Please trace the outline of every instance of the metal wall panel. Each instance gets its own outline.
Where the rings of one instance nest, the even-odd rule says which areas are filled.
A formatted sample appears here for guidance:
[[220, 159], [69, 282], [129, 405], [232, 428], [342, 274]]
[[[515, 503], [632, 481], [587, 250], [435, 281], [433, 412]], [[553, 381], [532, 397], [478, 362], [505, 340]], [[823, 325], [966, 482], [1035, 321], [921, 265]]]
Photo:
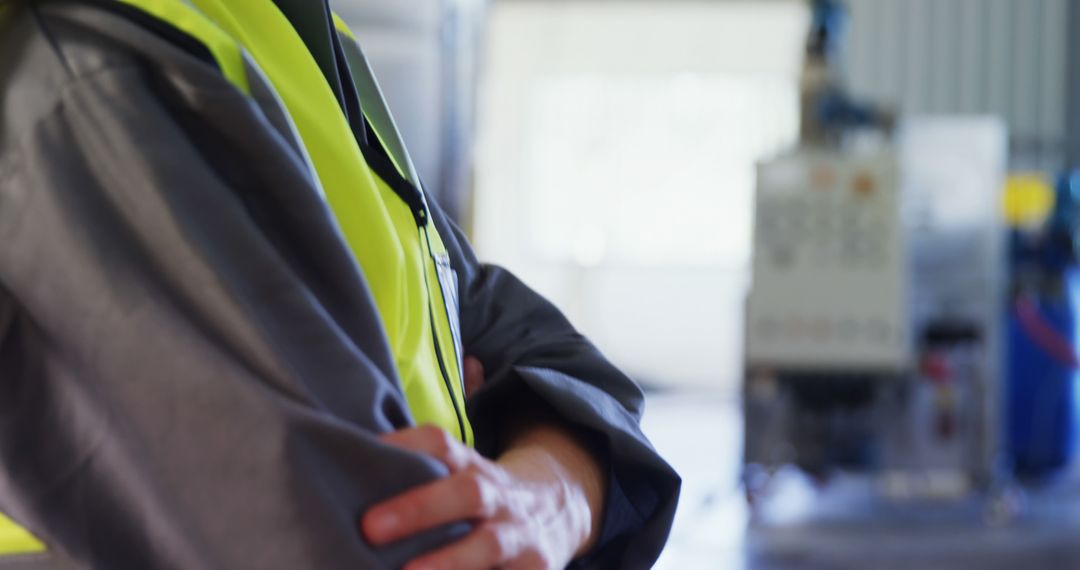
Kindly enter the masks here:
[[896, 106], [903, 113], [989, 113], [1004, 117], [1010, 127], [1012, 168], [1054, 171], [1065, 166], [1067, 66], [1069, 0], [847, 0], [851, 11], [851, 30], [846, 72], [849, 85], [857, 95]]

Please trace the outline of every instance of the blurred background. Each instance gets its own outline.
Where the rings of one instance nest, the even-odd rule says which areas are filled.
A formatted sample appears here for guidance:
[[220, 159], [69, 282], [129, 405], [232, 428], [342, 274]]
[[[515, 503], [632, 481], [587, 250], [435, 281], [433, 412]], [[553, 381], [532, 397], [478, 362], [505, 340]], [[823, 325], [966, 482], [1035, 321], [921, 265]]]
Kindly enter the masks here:
[[427, 188], [469, 234], [482, 258], [508, 267], [564, 309], [575, 325], [649, 390], [646, 430], [686, 480], [677, 523], [659, 568], [1080, 568], [1080, 483], [1072, 453], [1076, 424], [1076, 237], [1080, 181], [1071, 171], [1080, 160], [1080, 1], [1048, 0], [336, 0], [336, 8], [361, 38]]

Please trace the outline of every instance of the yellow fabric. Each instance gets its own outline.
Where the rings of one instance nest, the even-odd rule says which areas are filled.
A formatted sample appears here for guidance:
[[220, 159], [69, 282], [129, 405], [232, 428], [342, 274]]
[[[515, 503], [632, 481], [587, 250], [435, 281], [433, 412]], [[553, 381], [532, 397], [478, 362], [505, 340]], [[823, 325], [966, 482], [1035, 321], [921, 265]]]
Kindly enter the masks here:
[[[431, 223], [420, 231], [419, 241], [423, 254], [422, 259], [428, 291], [428, 302], [436, 328], [435, 334], [450, 382], [453, 398], [451, 405], [459, 405], [464, 429], [463, 440], [470, 445], [474, 444], [472, 429], [464, 410], [465, 394], [462, 380], [463, 366], [459, 343], [454, 334], [454, 325], [450, 321], [447, 311], [458, 311], [457, 299], [452, 303], [447, 303], [447, 293], [441, 285], [434, 256], [448, 254], [445, 246], [435, 227]], [[427, 371], [412, 375], [402, 374], [405, 394], [413, 413], [421, 423], [436, 423], [455, 433], [444, 421], [457, 421], [453, 409], [436, 411], [437, 406], [446, 402], [445, 387], [440, 389], [431, 382], [416, 382], [415, 378], [430, 378]], [[334, 12], [332, 16], [336, 30], [346, 37], [341, 40], [356, 42], [356, 37], [348, 25]], [[404, 218], [396, 220], [397, 227], [404, 232], [403, 241], [413, 242], [415, 238], [415, 224], [409, 224]], [[399, 158], [388, 152], [388, 156], [399, 175], [408, 178]], [[403, 204], [383, 181], [377, 180], [384, 195], [389, 193], [390, 201]], [[384, 148], [388, 148], [386, 140], [375, 124], [369, 124]], [[422, 411], [423, 417], [429, 417], [434, 413], [442, 417], [439, 422], [421, 421], [417, 411]], [[425, 336], [427, 342], [431, 341], [431, 334]], [[399, 360], [399, 369], [403, 366]]]
[[[387, 184], [376, 176], [375, 181], [381, 196], [390, 207], [389, 212], [395, 226], [396, 235], [410, 247], [403, 248], [403, 263], [411, 277], [401, 281], [401, 295], [410, 305], [407, 309], [410, 314], [403, 321], [398, 340], [400, 352], [395, 351], [397, 366], [405, 396], [415, 420], [421, 424], [433, 424], [442, 427], [452, 434], [459, 434], [458, 416], [453, 404], [464, 402], [461, 387], [459, 367], [442, 307], [443, 301], [435, 267], [424, 240], [420, 239], [413, 214]], [[450, 386], [454, 391], [454, 401], [449, 400], [438, 359], [434, 351], [437, 337], [446, 371], [450, 378]], [[465, 431], [463, 440], [471, 445], [473, 441], [471, 428], [461, 409]], [[436, 334], [431, 325], [433, 318], [437, 327], [444, 330], [446, 334]]]
[[[337, 31], [345, 36], [341, 41], [357, 42], [356, 37], [352, 31], [338, 14], [332, 12], [332, 19]], [[388, 150], [387, 154], [390, 160], [399, 174], [407, 179], [407, 174], [398, 157]], [[388, 148], [386, 144], [386, 140], [383, 136], [378, 126], [373, 123], [369, 123], [372, 130], [383, 145], [384, 148]], [[353, 70], [357, 74], [360, 70]]]
[[332, 13], [332, 17], [336, 30], [346, 35], [350, 40], [357, 41], [356, 37], [352, 31], [341, 17], [336, 13]]
[[1007, 181], [1003, 201], [1003, 212], [1005, 219], [1012, 227], [1028, 227], [1041, 225], [1052, 211], [1056, 200], [1054, 191], [1049, 181], [1042, 174], [1028, 173], [1010, 175]]
[[400, 352], [407, 314], [397, 308], [404, 302], [404, 246], [399, 242], [387, 203], [377, 189], [374, 176], [364, 161], [361, 152], [333, 93], [314, 60], [287, 20], [269, 0], [193, 0], [196, 6], [246, 48], [272, 83], [288, 110], [307, 149], [331, 207], [353, 252], [363, 252], [359, 259], [372, 289], [395, 354]]
[[[474, 437], [465, 412], [460, 358], [433, 255], [447, 253], [434, 225], [418, 228], [410, 208], [368, 166], [333, 93], [305, 45], [271, 0], [117, 0], [135, 7], [201, 41], [213, 55], [224, 76], [242, 92], [251, 93], [243, 59], [245, 49], [270, 80], [294, 122], [339, 225], [372, 290], [393, 353], [409, 407], [417, 423], [437, 425], [457, 435], [460, 431], [458, 413], [464, 428], [463, 439], [471, 446]], [[0, 514], [0, 556], [44, 552], [46, 545]], [[356, 37], [335, 13], [335, 26], [351, 40]], [[449, 397], [441, 368], [445, 369], [453, 396]], [[437, 342], [445, 366], [440, 366], [435, 347]], [[397, 157], [391, 157], [395, 167], [401, 172]], [[0, 17], [4, 16], [4, 5], [0, 4]]]
[[45, 547], [42, 543], [29, 533], [17, 525], [10, 519], [0, 513], [0, 556], [20, 555], [36, 553], [45, 551]]
[[224, 76], [245, 94], [250, 92], [242, 55], [237, 44], [202, 14], [181, 0], [117, 0], [135, 7], [160, 20], [167, 22], [188, 35], [201, 41], [214, 57]]
[[[272, 84], [294, 122], [347, 243], [366, 276], [395, 358], [409, 407], [417, 423], [432, 423], [458, 435], [458, 412], [465, 426], [464, 440], [471, 443], [471, 433], [463, 407], [460, 365], [453, 349], [454, 342], [444, 310], [427, 313], [444, 301], [437, 280], [431, 280], [431, 262], [423, 230], [418, 229], [409, 207], [370, 169], [327, 81], [306, 46], [271, 0], [187, 0], [198, 10], [193, 10], [181, 0], [122, 0], [172, 24], [208, 45], [217, 58], [242, 63], [241, 48], [253, 59]], [[443, 355], [449, 382], [444, 382], [435, 350], [436, 340]], [[227, 72], [228, 79], [247, 91], [246, 79], [241, 85]], [[223, 37], [232, 43], [231, 51], [224, 47]], [[449, 383], [456, 403], [446, 392]], [[339, 17], [335, 24], [344, 27]]]

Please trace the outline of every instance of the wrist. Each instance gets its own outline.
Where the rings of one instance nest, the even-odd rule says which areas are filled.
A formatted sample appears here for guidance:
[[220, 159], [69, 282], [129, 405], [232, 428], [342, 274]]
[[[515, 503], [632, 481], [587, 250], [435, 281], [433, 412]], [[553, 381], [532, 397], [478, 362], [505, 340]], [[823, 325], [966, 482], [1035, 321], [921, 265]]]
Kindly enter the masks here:
[[546, 490], [544, 494], [552, 499], [549, 504], [554, 508], [560, 531], [565, 533], [569, 548], [570, 558], [577, 558], [587, 553], [596, 544], [599, 534], [606, 487], [606, 479], [599, 460], [567, 430], [553, 425], [541, 424], [528, 427], [518, 432], [498, 462], [516, 477], [535, 485], [543, 485]]

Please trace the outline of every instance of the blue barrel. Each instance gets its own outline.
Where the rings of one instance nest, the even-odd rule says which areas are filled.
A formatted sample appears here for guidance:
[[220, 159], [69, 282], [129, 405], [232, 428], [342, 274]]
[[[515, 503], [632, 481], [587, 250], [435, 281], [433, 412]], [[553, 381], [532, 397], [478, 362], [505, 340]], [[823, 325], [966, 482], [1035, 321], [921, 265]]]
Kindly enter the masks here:
[[1008, 369], [1006, 395], [1008, 449], [1018, 476], [1038, 479], [1051, 475], [1069, 465], [1072, 458], [1076, 434], [1076, 339], [1076, 296], [1080, 291], [1080, 275], [1073, 269], [1062, 276], [1060, 294], [1014, 303], [1008, 317]]

